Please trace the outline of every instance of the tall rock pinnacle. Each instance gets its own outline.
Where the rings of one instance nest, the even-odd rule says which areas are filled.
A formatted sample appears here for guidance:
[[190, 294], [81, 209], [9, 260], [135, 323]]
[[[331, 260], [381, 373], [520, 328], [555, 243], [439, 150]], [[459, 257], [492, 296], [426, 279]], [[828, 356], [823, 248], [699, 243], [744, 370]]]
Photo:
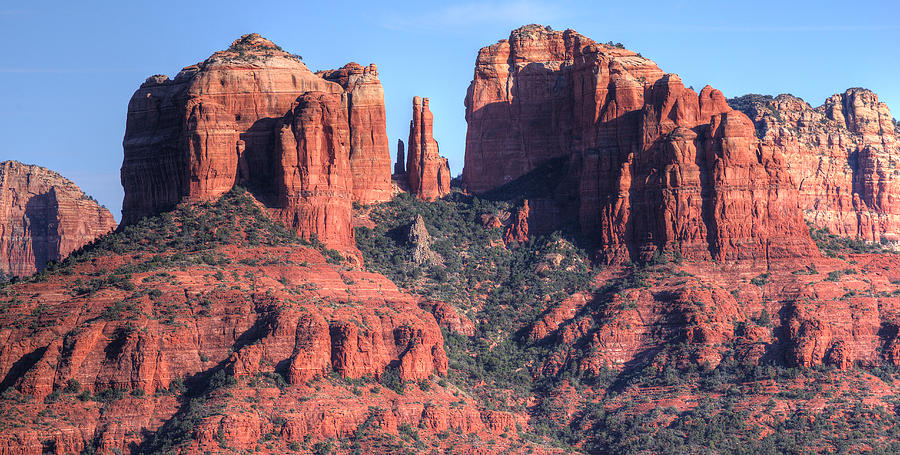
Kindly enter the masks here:
[[441, 197], [449, 193], [451, 176], [447, 159], [440, 156], [438, 145], [432, 136], [433, 116], [429, 108], [429, 99], [416, 96], [413, 100], [413, 118], [410, 124], [409, 145], [406, 168], [410, 190], [422, 199], [429, 200]]

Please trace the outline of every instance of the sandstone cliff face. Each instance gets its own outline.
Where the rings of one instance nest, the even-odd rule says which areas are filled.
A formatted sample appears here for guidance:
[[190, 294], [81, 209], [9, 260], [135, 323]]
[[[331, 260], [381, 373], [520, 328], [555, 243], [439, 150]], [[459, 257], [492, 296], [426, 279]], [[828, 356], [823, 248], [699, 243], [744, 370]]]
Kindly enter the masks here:
[[900, 244], [900, 157], [900, 143], [888, 106], [879, 102], [876, 94], [864, 89], [853, 88], [828, 98], [823, 105], [814, 108], [802, 100], [790, 95], [768, 96], [750, 95], [730, 100], [732, 105], [746, 113], [755, 123], [764, 148], [768, 153], [781, 155], [787, 169], [800, 191], [800, 202], [807, 220], [820, 228], [826, 228], [835, 234], [889, 244]]
[[474, 77], [466, 98], [468, 128], [463, 179], [466, 188], [475, 193], [491, 190], [521, 177], [558, 157], [568, 161], [568, 171], [556, 190], [547, 189], [563, 208], [577, 218], [582, 232], [596, 239], [605, 258], [612, 261], [650, 257], [656, 252], [676, 252], [691, 259], [746, 260], [761, 263], [773, 258], [816, 254], [798, 209], [797, 195], [779, 157], [759, 146], [752, 122], [742, 113], [730, 109], [721, 93], [707, 86], [699, 94], [683, 85], [677, 75], [664, 73], [651, 61], [629, 50], [596, 43], [572, 30], [560, 32], [533, 25], [514, 30], [508, 39], [479, 51]]
[[449, 194], [451, 177], [448, 160], [440, 156], [437, 142], [433, 139], [433, 115], [430, 110], [428, 98], [413, 97], [413, 118], [410, 124], [409, 147], [406, 165], [406, 170], [410, 191], [416, 194], [420, 199], [430, 200]]
[[75, 250], [115, 228], [116, 224], [111, 213], [81, 191], [75, 184], [56, 173], [45, 168], [12, 161], [0, 163], [0, 248], [0, 275], [25, 276], [42, 270], [48, 261], [59, 261]]
[[[314, 74], [297, 58], [254, 33], [235, 41], [228, 50], [217, 52], [203, 62], [184, 68], [172, 81], [165, 76], [152, 76], [135, 92], [129, 104], [124, 145], [125, 155], [121, 171], [125, 197], [123, 203], [123, 224], [132, 224], [143, 217], [170, 209], [182, 201], [211, 200], [240, 184], [277, 212], [295, 215], [291, 223], [303, 235], [317, 234], [334, 247], [352, 246], [352, 233], [347, 224], [351, 213], [338, 213], [337, 207], [349, 208], [353, 200], [367, 203], [390, 198], [390, 162], [384, 119], [383, 94], [374, 64], [364, 68], [352, 63], [339, 70]], [[329, 143], [312, 142], [298, 146], [311, 155], [337, 154], [340, 165], [323, 164], [323, 169], [289, 168], [283, 167], [294, 161], [302, 167], [304, 160], [282, 160], [283, 118], [293, 110], [299, 98], [310, 93], [327, 100], [331, 110], [343, 111], [317, 121], [340, 122], [306, 126], [324, 131]], [[314, 201], [303, 201], [305, 194], [297, 186], [285, 188], [283, 174], [297, 176], [291, 181], [321, 189], [325, 180], [328, 191], [317, 191]], [[299, 208], [304, 204], [313, 204], [316, 208]], [[330, 208], [320, 206], [325, 199]], [[320, 229], [327, 223], [327, 233]], [[322, 211], [334, 216], [323, 217]]]
[[274, 179], [277, 185], [277, 217], [306, 238], [316, 236], [327, 245], [345, 245], [346, 240], [353, 238], [350, 222], [352, 210], [351, 199], [347, 196], [352, 192], [353, 182], [349, 153], [347, 119], [340, 96], [332, 93], [310, 92], [300, 96], [276, 128], [280, 131], [275, 146], [275, 158], [281, 161], [275, 166], [282, 170]]
[[343, 100], [347, 105], [350, 129], [350, 165], [353, 176], [353, 188], [354, 200], [366, 204], [385, 201], [391, 199], [390, 160], [389, 144], [386, 132], [386, 120], [383, 89], [378, 78], [377, 68], [374, 63], [365, 68], [355, 63], [349, 63], [339, 70], [327, 71], [315, 73], [325, 79], [340, 84], [347, 93]]

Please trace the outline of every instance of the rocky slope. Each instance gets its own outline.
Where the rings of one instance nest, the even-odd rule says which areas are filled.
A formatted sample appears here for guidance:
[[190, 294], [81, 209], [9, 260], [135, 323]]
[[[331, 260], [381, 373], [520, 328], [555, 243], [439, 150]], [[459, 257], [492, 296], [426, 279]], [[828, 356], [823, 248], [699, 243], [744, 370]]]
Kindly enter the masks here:
[[886, 104], [879, 102], [876, 94], [862, 88], [851, 88], [826, 100], [821, 106], [814, 108], [804, 101], [791, 95], [768, 96], [750, 95], [730, 100], [731, 105], [747, 114], [754, 121], [764, 149], [769, 153], [781, 155], [786, 168], [799, 188], [801, 206], [808, 221], [819, 227], [840, 235], [893, 245], [900, 244], [900, 143], [890, 111]]
[[[466, 336], [448, 325], [443, 333], [449, 359], [448, 378], [487, 404], [528, 413], [531, 437], [553, 436], [556, 445], [574, 453], [702, 453], [714, 446], [717, 453], [825, 453], [849, 446], [855, 451], [900, 449], [895, 395], [900, 385], [897, 370], [900, 312], [900, 256], [815, 230], [814, 238], [823, 254], [813, 259], [772, 261], [765, 273], [741, 274], [727, 264], [659, 257], [642, 264], [603, 267], [592, 264], [577, 242], [558, 233], [516, 241], [522, 217], [528, 219], [528, 206], [455, 194], [429, 204], [406, 196], [373, 208], [368, 215], [375, 227], [358, 227], [357, 240], [367, 265], [412, 292], [441, 301], [476, 325]], [[401, 238], [412, 218], [418, 230], [432, 233], [431, 250], [442, 256], [442, 267], [412, 262], [420, 247]]]
[[339, 70], [312, 73], [300, 59], [258, 35], [251, 34], [236, 40], [228, 50], [217, 52], [203, 62], [185, 68], [172, 80], [165, 76], [151, 76], [134, 94], [129, 104], [124, 145], [125, 154], [121, 172], [124, 189], [123, 224], [133, 224], [143, 217], [173, 208], [178, 202], [212, 200], [237, 185], [245, 186], [304, 236], [316, 235], [332, 247], [352, 247], [352, 233], [349, 228], [351, 201], [380, 202], [390, 197], [390, 162], [385, 125], [383, 93], [374, 64], [364, 68], [352, 63]]
[[501, 447], [514, 443], [515, 425], [528, 425], [513, 413], [485, 409], [440, 378], [447, 373], [447, 359], [440, 330], [431, 310], [446, 319], [447, 311], [440, 302], [426, 302], [403, 292], [382, 276], [351, 267], [337, 252], [301, 240], [267, 217], [257, 203], [242, 192], [230, 192], [214, 204], [184, 206], [170, 214], [150, 218], [112, 234], [39, 279], [4, 287], [0, 299], [0, 376], [3, 390], [0, 423], [0, 453], [74, 453], [88, 450], [155, 453], [171, 450], [181, 453], [230, 450], [263, 450], [276, 454], [340, 440], [354, 441], [368, 451], [378, 451], [379, 443], [395, 449], [421, 443], [398, 438], [401, 431], [439, 447], [471, 444], [455, 433], [480, 434], [497, 439]]
[[79, 187], [55, 172], [39, 166], [26, 165], [13, 160], [0, 163], [0, 249], [0, 275], [25, 276], [42, 270], [49, 261], [59, 261], [75, 250], [115, 228], [116, 224], [111, 212], [83, 193]]
[[720, 92], [708, 86], [699, 93], [684, 86], [677, 75], [664, 73], [652, 61], [624, 48], [596, 43], [572, 30], [556, 31], [532, 24], [513, 31], [508, 39], [481, 49], [466, 99], [468, 129], [463, 183], [470, 192], [482, 193], [512, 182], [556, 159], [565, 160], [567, 173], [548, 193], [555, 201], [551, 208], [577, 218], [580, 231], [597, 241], [599, 251], [608, 260], [646, 259], [658, 253], [675, 253], [690, 259], [741, 260], [761, 265], [770, 259], [816, 255], [798, 208], [798, 196], [780, 157], [760, 145], [748, 116], [731, 109]]

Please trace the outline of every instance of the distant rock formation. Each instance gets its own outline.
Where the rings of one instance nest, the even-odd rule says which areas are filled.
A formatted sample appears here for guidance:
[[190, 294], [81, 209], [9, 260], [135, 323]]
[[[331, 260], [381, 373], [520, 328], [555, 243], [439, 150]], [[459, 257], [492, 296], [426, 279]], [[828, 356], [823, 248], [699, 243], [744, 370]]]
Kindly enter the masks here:
[[890, 111], [885, 103], [879, 103], [876, 93], [860, 88], [851, 88], [841, 94], [833, 95], [817, 108], [792, 95], [767, 96], [749, 95], [729, 100], [731, 106], [745, 113], [755, 122], [758, 134], [767, 153], [782, 156], [786, 168], [799, 188], [801, 206], [808, 221], [835, 234], [894, 245], [900, 244], [900, 142]]
[[416, 194], [420, 199], [431, 200], [449, 194], [451, 177], [448, 160], [440, 156], [437, 142], [433, 139], [433, 116], [429, 108], [429, 99], [416, 96], [413, 100], [413, 118], [410, 124], [410, 131], [408, 144], [409, 148], [406, 167], [410, 191]]
[[404, 144], [402, 139], [398, 139], [397, 150], [397, 159], [394, 166], [394, 174], [401, 175], [406, 173], [405, 164], [405, 155]]
[[49, 261], [59, 261], [78, 248], [115, 229], [116, 223], [110, 212], [84, 193], [73, 182], [46, 168], [12, 161], [5, 161], [0, 164], [0, 249], [0, 275], [25, 276], [41, 271]]
[[646, 259], [658, 252], [676, 252], [691, 259], [744, 260], [762, 264], [773, 258], [818, 255], [798, 209], [798, 196], [780, 158], [758, 143], [752, 122], [743, 114], [730, 108], [721, 92], [707, 86], [699, 94], [684, 85], [677, 75], [664, 73], [653, 62], [630, 50], [594, 42], [572, 30], [554, 31], [536, 24], [515, 29], [508, 39], [481, 49], [466, 99], [467, 136], [463, 183], [468, 192], [481, 193], [500, 187], [556, 159], [565, 159], [568, 169], [556, 188], [546, 188], [547, 195], [575, 219], [584, 234], [593, 237], [606, 260]]
[[[367, 203], [387, 200], [391, 198], [390, 163], [384, 116], [383, 93], [374, 64], [364, 68], [352, 62], [339, 70], [312, 73], [301, 60], [260, 36], [252, 33], [236, 40], [228, 50], [217, 52], [203, 62], [185, 68], [172, 80], [165, 76], [152, 76], [133, 94], [128, 110], [121, 177], [125, 193], [123, 204], [123, 224], [132, 224], [145, 216], [168, 210], [181, 202], [215, 199], [237, 185], [242, 185], [304, 235], [316, 235], [331, 247], [353, 247], [353, 233], [349, 226], [352, 200]], [[286, 138], [288, 130], [301, 141], [295, 144]], [[302, 142], [306, 136], [321, 142]]]

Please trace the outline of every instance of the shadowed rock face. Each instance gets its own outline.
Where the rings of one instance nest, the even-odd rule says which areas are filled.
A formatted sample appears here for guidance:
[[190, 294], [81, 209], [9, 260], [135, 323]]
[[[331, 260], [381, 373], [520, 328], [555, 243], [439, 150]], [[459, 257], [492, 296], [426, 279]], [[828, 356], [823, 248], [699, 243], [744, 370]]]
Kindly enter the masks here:
[[[352, 62], [339, 70], [312, 73], [300, 60], [255, 33], [236, 40], [228, 50], [217, 52], [203, 62], [184, 68], [172, 81], [165, 76], [152, 76], [135, 92], [129, 104], [124, 145], [125, 155], [121, 172], [125, 195], [123, 203], [123, 224], [131, 224], [145, 216], [168, 210], [181, 202], [214, 199], [238, 184], [244, 186], [281, 216], [288, 211], [296, 217], [290, 222], [301, 234], [325, 237], [332, 248], [352, 246], [352, 233], [349, 224], [351, 201], [370, 203], [390, 198], [390, 162], [384, 118], [383, 94], [374, 64], [364, 68]], [[312, 136], [326, 141], [298, 144], [298, 150], [317, 156], [337, 154], [337, 162], [350, 164], [331, 167], [311, 158], [286, 159], [281, 148], [283, 118], [292, 112], [300, 97], [315, 92], [330, 111], [342, 110], [318, 119], [322, 123], [303, 126]], [[318, 188], [328, 187], [314, 196], [317, 202], [307, 201], [300, 184]], [[300, 204], [320, 204], [326, 199], [330, 217], [322, 217], [323, 207], [299, 209]], [[292, 175], [293, 187], [285, 187], [283, 175]], [[306, 164], [326, 166], [315, 171], [302, 166]], [[283, 167], [294, 161], [299, 167]], [[347, 208], [340, 215], [336, 206]]]
[[774, 154], [783, 156], [786, 168], [799, 188], [801, 206], [808, 221], [835, 234], [889, 244], [900, 244], [900, 176], [897, 170], [900, 165], [900, 142], [887, 104], [879, 102], [876, 94], [866, 89], [853, 88], [832, 96], [815, 109], [800, 98], [784, 94], [776, 97], [749, 95], [730, 100], [731, 105], [745, 113], [754, 121], [764, 148]]
[[560, 32], [532, 24], [513, 31], [508, 39], [480, 50], [466, 100], [468, 126], [463, 181], [467, 190], [478, 193], [498, 188], [557, 158], [569, 161], [567, 174], [550, 194], [565, 211], [576, 218], [582, 232], [596, 240], [607, 261], [647, 258], [657, 252], [675, 251], [691, 259], [740, 260], [764, 263], [771, 258], [816, 255], [808, 232], [799, 213], [797, 194], [779, 157], [759, 145], [752, 122], [745, 115], [730, 108], [720, 92], [707, 86], [699, 93], [685, 87], [677, 75], [664, 73], [651, 61], [631, 51], [594, 42], [572, 30]]
[[0, 219], [0, 273], [16, 276], [26, 276], [42, 270], [49, 261], [59, 261], [73, 251], [116, 227], [115, 220], [109, 211], [87, 196], [72, 182], [52, 171], [38, 166], [28, 165], [13, 161], [0, 162], [0, 196], [2, 215]]

